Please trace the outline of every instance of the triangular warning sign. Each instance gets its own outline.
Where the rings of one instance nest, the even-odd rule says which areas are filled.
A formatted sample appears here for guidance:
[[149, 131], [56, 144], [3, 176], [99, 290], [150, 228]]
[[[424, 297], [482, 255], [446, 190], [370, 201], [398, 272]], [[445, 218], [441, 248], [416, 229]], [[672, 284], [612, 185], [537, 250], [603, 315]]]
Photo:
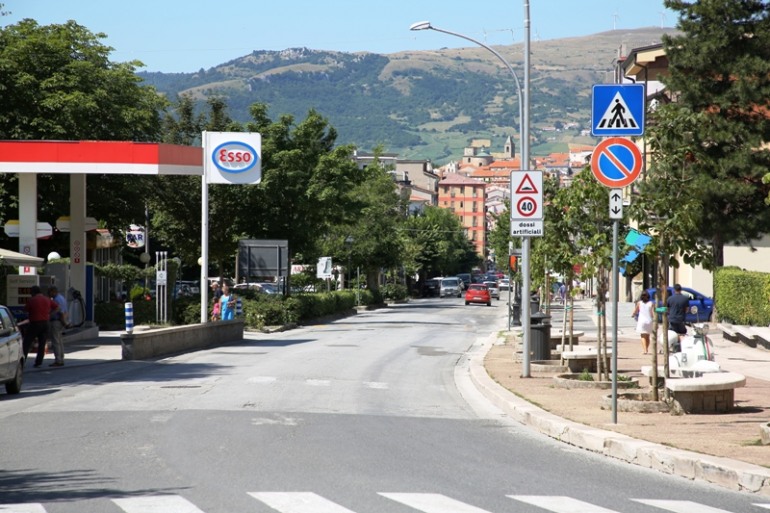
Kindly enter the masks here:
[[529, 174], [525, 174], [518, 187], [515, 194], [526, 194], [524, 193], [533, 194], [537, 194], [538, 191], [531, 178]]
[[638, 128], [639, 126], [634, 117], [631, 113], [627, 105], [619, 90], [613, 98], [595, 129], [609, 129]]

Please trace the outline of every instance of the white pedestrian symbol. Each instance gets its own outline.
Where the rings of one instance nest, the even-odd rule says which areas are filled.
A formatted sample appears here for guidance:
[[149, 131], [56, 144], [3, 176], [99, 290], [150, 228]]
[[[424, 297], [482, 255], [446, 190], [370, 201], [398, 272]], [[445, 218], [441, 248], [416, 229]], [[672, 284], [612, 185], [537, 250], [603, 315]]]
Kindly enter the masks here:
[[596, 129], [629, 128], [638, 128], [638, 124], [628, 108], [620, 92], [617, 92], [607, 108]]

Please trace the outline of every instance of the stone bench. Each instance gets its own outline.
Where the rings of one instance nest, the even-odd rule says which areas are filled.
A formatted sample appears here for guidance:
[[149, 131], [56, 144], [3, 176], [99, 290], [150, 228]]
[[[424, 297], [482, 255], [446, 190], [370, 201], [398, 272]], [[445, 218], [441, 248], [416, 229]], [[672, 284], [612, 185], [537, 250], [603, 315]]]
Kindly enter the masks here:
[[[553, 330], [552, 328], [550, 335], [550, 346], [551, 350], [555, 350], [561, 348], [562, 336], [562, 330]], [[579, 344], [579, 339], [584, 336], [584, 331], [572, 331], [572, 342], [573, 346]], [[570, 342], [570, 334], [568, 330], [565, 332], [564, 341], [565, 347], [568, 347]]]
[[[588, 372], [597, 372], [597, 352], [596, 347], [583, 347], [570, 351], [568, 350], [561, 353], [561, 358], [567, 365], [572, 373], [579, 373], [588, 370]], [[608, 347], [606, 354], [609, 359], [612, 355], [612, 350]]]
[[722, 413], [731, 411], [734, 407], [734, 388], [744, 387], [746, 383], [746, 377], [740, 374], [731, 372], [713, 372], [706, 373], [699, 377], [689, 378], [670, 378], [666, 380], [665, 387], [669, 390], [678, 410], [685, 413]]

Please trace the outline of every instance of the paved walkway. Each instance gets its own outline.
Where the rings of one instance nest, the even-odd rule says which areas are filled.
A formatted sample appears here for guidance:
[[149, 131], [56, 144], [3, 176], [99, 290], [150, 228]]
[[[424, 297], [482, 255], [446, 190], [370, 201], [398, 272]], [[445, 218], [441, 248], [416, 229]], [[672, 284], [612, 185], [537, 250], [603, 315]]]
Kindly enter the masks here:
[[[760, 423], [770, 422], [770, 351], [724, 340], [720, 331], [712, 330], [709, 335], [715, 347], [716, 360], [723, 369], [748, 376], [747, 387], [736, 390], [736, 411], [726, 414], [672, 415], [668, 413], [618, 413], [618, 422], [613, 424], [609, 410], [601, 408], [611, 390], [566, 390], [555, 387], [553, 375], [533, 375], [522, 379], [523, 363], [514, 361], [512, 337], [495, 334], [477, 344], [469, 358], [467, 369], [478, 388], [510, 417], [546, 435], [579, 447], [667, 473], [747, 492], [770, 496], [770, 446], [759, 445]], [[649, 364], [650, 356], [644, 356], [631, 314], [634, 305], [622, 302], [618, 307], [618, 373], [640, 378], [640, 385], [647, 385], [640, 371], [642, 365]], [[591, 301], [581, 301], [574, 306], [575, 329], [586, 333], [579, 346], [596, 340], [596, 316]], [[561, 327], [563, 309], [559, 306], [551, 311], [554, 328]], [[608, 312], [608, 339], [612, 339], [611, 312]]]

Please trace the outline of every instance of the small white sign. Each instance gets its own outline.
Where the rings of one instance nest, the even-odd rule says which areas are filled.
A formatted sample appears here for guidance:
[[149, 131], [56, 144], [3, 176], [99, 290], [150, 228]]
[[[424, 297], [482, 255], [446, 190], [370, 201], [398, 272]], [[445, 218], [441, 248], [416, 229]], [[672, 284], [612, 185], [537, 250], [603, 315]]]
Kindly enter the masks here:
[[511, 220], [511, 231], [510, 235], [513, 237], [539, 237], [543, 236], [544, 227], [544, 222], [541, 220], [525, 221]]
[[622, 189], [611, 189], [609, 196], [609, 217], [614, 220], [623, 218], [623, 198]]
[[159, 270], [156, 273], [156, 281], [157, 285], [163, 285], [163, 286], [167, 285], [167, 271]]
[[333, 265], [332, 264], [332, 257], [320, 257], [317, 264], [317, 278], [322, 279], [331, 279], [333, 275], [332, 272]]

